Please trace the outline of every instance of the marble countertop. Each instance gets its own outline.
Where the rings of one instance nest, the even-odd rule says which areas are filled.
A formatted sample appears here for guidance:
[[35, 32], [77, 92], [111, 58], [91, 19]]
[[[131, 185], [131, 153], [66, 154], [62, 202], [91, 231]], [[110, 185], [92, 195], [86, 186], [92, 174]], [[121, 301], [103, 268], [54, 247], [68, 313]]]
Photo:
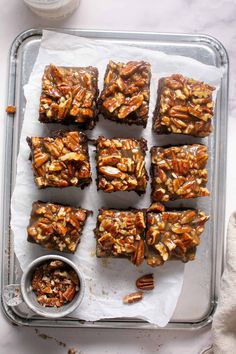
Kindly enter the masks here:
[[[224, 0], [215, 1], [195, 0], [167, 0], [163, 1], [149, 0], [145, 2], [138, 0], [82, 0], [79, 9], [69, 18], [62, 21], [51, 21], [43, 20], [32, 14], [24, 4], [22, 0], [0, 0], [1, 7], [0, 20], [0, 92], [0, 111], [3, 115], [5, 104], [5, 94], [7, 86], [8, 54], [11, 43], [19, 33], [29, 28], [58, 27], [93, 29], [128, 30], [167, 32], [202, 33], [214, 36], [223, 43], [230, 56], [230, 77], [236, 77], [236, 36], [235, 32], [236, 18], [236, 2]], [[163, 330], [157, 331], [125, 330], [53, 329], [44, 328], [38, 329], [14, 326], [7, 322], [2, 313], [0, 313], [0, 326], [1, 330], [0, 347], [0, 354], [67, 354], [70, 347], [76, 349], [77, 354], [127, 354], [150, 354], [154, 353], [169, 354], [197, 354], [211, 343], [210, 325], [198, 331], [175, 331]], [[236, 103], [234, 99], [236, 92], [236, 80], [231, 79], [230, 84], [229, 116], [227, 179], [227, 192], [226, 221], [235, 207], [236, 186], [235, 159], [231, 152], [236, 151], [236, 139], [234, 138], [236, 129]], [[2, 141], [3, 129], [0, 129], [0, 141]], [[2, 157], [2, 145], [0, 145], [0, 157]], [[2, 158], [0, 158], [0, 168], [2, 168]]]

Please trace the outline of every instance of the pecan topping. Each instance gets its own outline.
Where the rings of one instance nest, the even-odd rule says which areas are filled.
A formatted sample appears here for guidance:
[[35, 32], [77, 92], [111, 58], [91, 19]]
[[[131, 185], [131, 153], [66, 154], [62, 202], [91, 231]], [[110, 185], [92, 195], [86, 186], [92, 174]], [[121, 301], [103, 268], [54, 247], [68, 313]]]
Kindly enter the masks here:
[[129, 114], [137, 110], [142, 104], [144, 99], [143, 95], [139, 94], [140, 95], [133, 96], [130, 100], [126, 100], [126, 104], [122, 105], [119, 111], [118, 118], [122, 119], [126, 118]]
[[106, 118], [122, 123], [134, 124], [146, 126], [147, 122], [150, 92], [149, 91], [151, 73], [150, 72], [150, 64], [146, 63], [142, 61], [138, 62], [132, 61], [126, 64], [122, 63], [117, 63], [110, 61], [108, 65], [104, 80], [104, 88], [101, 94], [99, 102], [101, 112], [103, 113]]
[[[45, 248], [65, 252], [74, 253], [79, 243], [82, 232], [88, 213], [88, 211], [84, 209], [65, 206], [57, 204], [38, 202], [34, 202], [33, 204], [30, 223], [27, 229], [29, 242], [37, 243]], [[58, 268], [60, 261], [51, 261], [51, 267], [54, 263]]]
[[132, 293], [128, 295], [126, 295], [123, 299], [123, 303], [126, 304], [132, 304], [138, 302], [142, 300], [144, 295], [143, 292], [139, 291], [139, 292]]
[[177, 211], [157, 213], [149, 212], [147, 215], [147, 223], [146, 242], [148, 247], [147, 260], [148, 265], [153, 266], [157, 266], [161, 265], [171, 258], [176, 258], [186, 262], [195, 258], [196, 248], [200, 242], [200, 236], [204, 230], [204, 225], [209, 218], [204, 212], [195, 210], [185, 210], [183, 211]]
[[41, 265], [37, 267], [33, 274], [32, 281], [32, 289], [35, 293], [38, 301], [42, 306], [47, 307], [60, 307], [72, 301], [78, 291], [80, 286], [79, 279], [76, 272], [68, 265], [61, 261], [53, 261], [51, 262], [46, 262]]
[[68, 132], [60, 132], [54, 137], [44, 137], [46, 138], [37, 137], [27, 138], [27, 141], [31, 149], [32, 164], [35, 177], [35, 182], [39, 188], [54, 187], [80, 186], [82, 187], [88, 185], [91, 180], [91, 173], [88, 152], [87, 139], [86, 135], [80, 132]]
[[144, 212], [136, 210], [124, 211], [106, 210], [101, 209], [97, 221], [97, 226], [95, 233], [97, 240], [97, 257], [124, 257], [129, 259], [137, 266], [143, 262], [145, 253], [144, 236], [145, 228], [146, 226]]
[[154, 147], [151, 150], [152, 196], [153, 201], [161, 201], [165, 202], [170, 200], [179, 199], [186, 199], [196, 197], [209, 196], [209, 192], [206, 186], [208, 179], [208, 173], [205, 167], [207, 163], [208, 157], [207, 147], [203, 145], [196, 144], [192, 145], [174, 146], [168, 148]]
[[213, 117], [213, 104], [212, 93], [215, 89], [215, 88], [202, 82], [190, 78], [184, 77], [178, 73], [169, 77], [160, 79], [158, 90], [158, 98], [153, 118], [153, 130], [160, 134], [164, 133], [176, 133], [185, 134], [202, 137], [208, 136], [212, 130], [212, 126], [211, 121]]
[[152, 272], [151, 274], [149, 274], [142, 276], [136, 280], [136, 287], [141, 290], [153, 290], [154, 288], [154, 280]]
[[149, 213], [150, 211], [157, 212], [164, 212], [165, 210], [165, 206], [162, 204], [158, 202], [153, 202], [155, 203], [152, 203], [148, 209]]
[[131, 256], [131, 260], [134, 264], [138, 266], [143, 262], [145, 254], [145, 248], [144, 241], [142, 240], [140, 240], [136, 247], [135, 251], [132, 257]]
[[97, 112], [96, 101], [98, 94], [98, 89], [97, 85], [98, 73], [97, 69], [91, 66], [82, 68], [57, 67], [52, 64], [45, 68], [44, 74], [42, 80], [42, 93], [40, 99], [40, 121], [48, 123], [77, 123], [86, 128], [92, 128], [95, 124]]
[[98, 189], [102, 189], [104, 192], [125, 191], [135, 190], [138, 193], [145, 193], [148, 177], [145, 167], [145, 151], [147, 148], [146, 141], [143, 139], [138, 140], [132, 139], [124, 139], [120, 138], [112, 139], [107, 139], [103, 137], [99, 137], [97, 140], [97, 160], [98, 182]]

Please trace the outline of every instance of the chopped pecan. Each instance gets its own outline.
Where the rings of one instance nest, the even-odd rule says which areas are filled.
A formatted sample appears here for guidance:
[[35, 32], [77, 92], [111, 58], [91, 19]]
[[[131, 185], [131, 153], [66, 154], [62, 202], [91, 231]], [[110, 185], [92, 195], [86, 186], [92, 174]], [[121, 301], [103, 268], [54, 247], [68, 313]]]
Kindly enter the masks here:
[[55, 261], [51, 261], [48, 266], [48, 269], [60, 269], [64, 267], [64, 262], [60, 260], [53, 260]]
[[125, 65], [123, 65], [120, 71], [121, 78], [122, 77], [128, 77], [134, 74], [143, 64], [142, 62], [138, 62], [133, 61], [129, 62]]
[[103, 175], [107, 176], [108, 177], [118, 178], [122, 176], [123, 175], [121, 171], [117, 168], [112, 166], [102, 166], [99, 168], [99, 172]]
[[185, 134], [202, 137], [208, 136], [212, 130], [212, 126], [211, 121], [213, 117], [213, 102], [212, 93], [215, 89], [215, 88], [202, 82], [185, 77], [179, 74], [176, 74], [169, 77], [160, 79], [158, 90], [158, 98], [153, 118], [153, 127], [154, 131], [160, 134], [172, 133]]
[[16, 111], [16, 106], [10, 105], [6, 107], [5, 111], [9, 114], [14, 114]]
[[165, 210], [165, 206], [162, 204], [158, 202], [155, 202], [153, 203], [149, 206], [148, 211], [159, 212], [164, 212]]
[[129, 114], [137, 110], [142, 104], [144, 99], [143, 95], [140, 94], [140, 95], [133, 96], [127, 103], [126, 105], [122, 105], [120, 109], [118, 114], [118, 118], [122, 119], [126, 118]]
[[111, 113], [113, 112], [125, 102], [125, 97], [122, 93], [118, 93], [114, 95], [114, 97], [109, 98], [104, 101], [103, 106]]
[[145, 219], [144, 214], [143, 212], [137, 212], [136, 217], [136, 227], [142, 229], [144, 229], [146, 225], [145, 223]]
[[68, 302], [71, 302], [73, 299], [75, 295], [76, 291], [76, 287], [74, 285], [70, 285], [72, 286], [67, 287], [66, 291], [63, 293], [62, 294], [63, 298]]
[[68, 353], [69, 354], [77, 354], [77, 350], [73, 348], [69, 348]]
[[194, 220], [196, 215], [195, 212], [196, 211], [190, 210], [188, 212], [184, 213], [184, 214], [180, 220], [180, 224], [187, 224]]
[[131, 304], [141, 301], [143, 299], [144, 293], [140, 291], [138, 292], [132, 293], [125, 296], [124, 295], [123, 302], [125, 304]]
[[136, 281], [136, 287], [141, 290], [153, 290], [154, 288], [154, 278], [152, 273], [139, 277]]
[[135, 245], [137, 246], [133, 249], [135, 250], [131, 258], [131, 260], [134, 264], [138, 266], [143, 262], [145, 254], [145, 245], [143, 240], [141, 240]]

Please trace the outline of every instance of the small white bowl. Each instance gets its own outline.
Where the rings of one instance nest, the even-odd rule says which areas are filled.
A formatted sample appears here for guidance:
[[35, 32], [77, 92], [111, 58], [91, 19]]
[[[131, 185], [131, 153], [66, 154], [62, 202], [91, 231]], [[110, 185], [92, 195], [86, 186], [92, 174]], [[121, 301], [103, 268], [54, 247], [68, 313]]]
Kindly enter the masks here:
[[[21, 280], [21, 292], [23, 300], [30, 309], [39, 315], [47, 318], [54, 319], [60, 318], [65, 316], [69, 314], [77, 308], [80, 304], [82, 300], [84, 295], [85, 285], [83, 277], [78, 267], [70, 260], [62, 256], [54, 255], [46, 255], [36, 259], [28, 265], [27, 269], [23, 273]], [[72, 301], [60, 307], [44, 307], [40, 305], [33, 290], [31, 285], [32, 279], [33, 274], [36, 268], [42, 264], [52, 260], [58, 260], [62, 261], [71, 267], [77, 273], [80, 283], [79, 291], [75, 295]]]

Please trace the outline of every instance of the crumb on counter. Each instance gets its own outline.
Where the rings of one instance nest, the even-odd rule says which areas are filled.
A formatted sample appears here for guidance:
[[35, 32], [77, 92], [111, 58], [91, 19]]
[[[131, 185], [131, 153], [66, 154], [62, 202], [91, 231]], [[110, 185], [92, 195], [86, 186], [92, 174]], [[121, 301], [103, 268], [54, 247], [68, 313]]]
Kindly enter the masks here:
[[16, 111], [16, 106], [10, 105], [6, 107], [5, 111], [10, 114], [14, 114]]

